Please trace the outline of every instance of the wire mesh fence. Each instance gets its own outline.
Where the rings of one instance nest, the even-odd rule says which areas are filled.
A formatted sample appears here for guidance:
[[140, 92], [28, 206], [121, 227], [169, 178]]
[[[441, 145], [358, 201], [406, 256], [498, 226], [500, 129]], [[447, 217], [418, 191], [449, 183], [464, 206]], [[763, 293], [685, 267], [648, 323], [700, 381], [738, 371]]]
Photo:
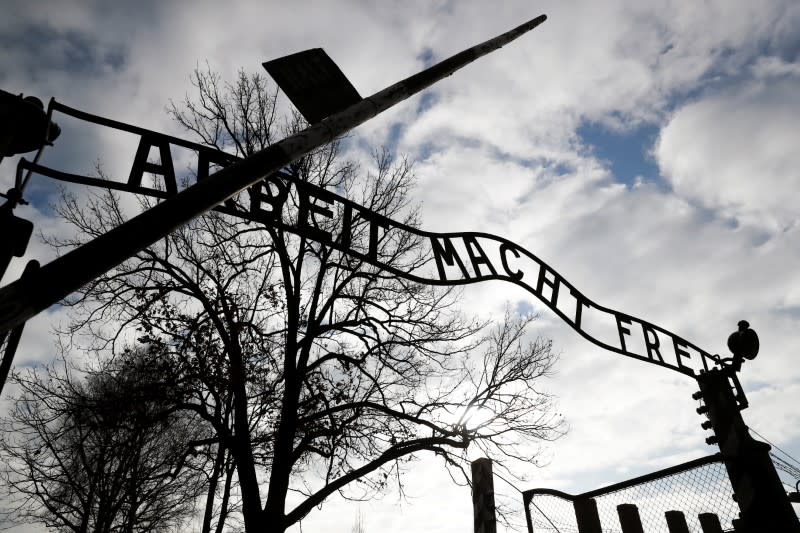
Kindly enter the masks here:
[[578, 532], [574, 501], [594, 498], [603, 532], [623, 532], [616, 506], [623, 504], [633, 504], [637, 506], [642, 525], [645, 533], [670, 533], [664, 516], [667, 511], [680, 511], [684, 513], [689, 531], [699, 533], [703, 531], [698, 518], [701, 513], [712, 513], [718, 516], [723, 531], [733, 531], [732, 521], [738, 517], [739, 509], [732, 497], [733, 491], [724, 465], [719, 454], [707, 457], [604, 488], [574, 496], [547, 489], [537, 489], [525, 492], [529, 519], [529, 529], [536, 533], [557, 533]]

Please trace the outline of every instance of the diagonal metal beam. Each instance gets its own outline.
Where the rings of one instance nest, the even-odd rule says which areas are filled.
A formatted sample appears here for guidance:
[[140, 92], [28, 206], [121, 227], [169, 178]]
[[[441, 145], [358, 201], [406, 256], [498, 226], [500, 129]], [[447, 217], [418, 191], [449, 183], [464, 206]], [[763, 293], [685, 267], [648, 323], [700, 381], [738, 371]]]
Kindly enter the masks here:
[[477, 59], [507, 44], [546, 21], [546, 15], [541, 15], [505, 33], [465, 50], [352, 105], [320, 122], [265, 149], [242, 161], [225, 168], [123, 224], [45, 265], [32, 276], [14, 282], [0, 290], [0, 334], [10, 330], [124, 261], [140, 250], [154, 243], [172, 231], [302, 156], [342, 135], [385, 110], [430, 86]]

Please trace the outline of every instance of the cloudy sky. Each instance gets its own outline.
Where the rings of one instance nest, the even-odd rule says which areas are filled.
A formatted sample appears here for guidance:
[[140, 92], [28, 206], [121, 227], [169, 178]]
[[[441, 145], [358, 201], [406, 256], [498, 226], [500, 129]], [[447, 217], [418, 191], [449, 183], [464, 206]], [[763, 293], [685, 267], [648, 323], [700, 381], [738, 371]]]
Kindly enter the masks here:
[[[503, 236], [536, 253], [593, 300], [663, 326], [711, 352], [728, 356], [724, 341], [745, 317], [761, 337], [761, 353], [740, 375], [752, 407], [742, 413], [750, 426], [792, 455], [800, 458], [800, 335], [800, 125], [800, 4], [791, 0], [649, 1], [374, 1], [148, 2], [27, 2], [6, 0], [0, 23], [0, 89], [48, 99], [155, 130], [185, 136], [165, 115], [165, 104], [190, 92], [189, 73], [204, 61], [230, 80], [239, 68], [257, 72], [264, 61], [309, 48], [323, 47], [363, 95], [368, 95], [439, 60], [545, 12], [549, 18], [541, 27], [354, 131], [350, 148], [355, 157], [382, 144], [415, 159], [424, 229], [435, 231], [483, 231]], [[501, 314], [506, 301], [521, 311], [540, 310], [539, 333], [552, 338], [560, 355], [556, 375], [543, 386], [559, 398], [559, 409], [571, 427], [568, 436], [546, 447], [544, 467], [531, 465], [520, 488], [549, 487], [575, 494], [710, 453], [692, 395], [695, 383], [679, 374], [603, 351], [581, 338], [527, 293], [512, 285], [492, 282], [466, 288], [463, 310], [489, 316]], [[303, 531], [349, 531], [359, 507], [368, 531], [466, 532], [472, 523], [469, 489], [453, 486], [437, 461], [425, 458], [408, 478], [406, 500], [390, 494], [378, 502], [355, 504], [333, 500], [303, 522]], [[127, 173], [136, 144], [87, 125], [65, 123], [61, 140], [42, 159], [58, 169], [90, 172], [98, 159], [113, 172]], [[51, 327], [61, 314], [53, 309], [30, 322], [16, 363], [30, 366], [53, 355]], [[16, 210], [45, 233], [61, 231], [46, 205], [56, 186], [42, 178], [30, 188], [33, 205]], [[7, 157], [0, 167], [1, 188], [10, 188], [16, 159]], [[53, 253], [34, 242], [28, 256], [47, 260]], [[497, 479], [496, 491], [518, 500], [516, 489]], [[16, 278], [24, 262], [17, 260], [3, 282]]]

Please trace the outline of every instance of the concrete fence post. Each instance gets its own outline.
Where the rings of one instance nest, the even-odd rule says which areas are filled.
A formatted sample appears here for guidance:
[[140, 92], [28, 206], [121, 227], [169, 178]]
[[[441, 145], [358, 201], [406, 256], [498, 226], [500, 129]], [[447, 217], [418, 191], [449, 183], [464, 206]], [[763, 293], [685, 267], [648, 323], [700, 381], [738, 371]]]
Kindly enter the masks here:
[[592, 498], [580, 498], [573, 501], [577, 524], [579, 533], [602, 533], [601, 525], [599, 515], [597, 508], [596, 501]]
[[644, 533], [642, 524], [638, 509], [635, 504], [621, 504], [617, 506], [617, 510], [622, 530], [623, 533]]
[[723, 533], [723, 531], [719, 519], [717, 515], [712, 513], [700, 513], [698, 517], [703, 533]]
[[689, 530], [684, 513], [681, 511], [672, 510], [664, 512], [668, 528], [670, 533], [690, 533]]
[[487, 458], [482, 458], [471, 462], [472, 482], [472, 491], [474, 526], [474, 533], [496, 533], [496, 521], [492, 466], [491, 460]]

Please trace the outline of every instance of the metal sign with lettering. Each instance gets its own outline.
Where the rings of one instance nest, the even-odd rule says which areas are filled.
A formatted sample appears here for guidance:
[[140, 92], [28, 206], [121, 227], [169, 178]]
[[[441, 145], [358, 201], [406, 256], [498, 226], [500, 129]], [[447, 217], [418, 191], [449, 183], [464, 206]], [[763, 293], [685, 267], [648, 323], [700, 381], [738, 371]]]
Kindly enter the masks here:
[[[397, 222], [326, 189], [298, 180], [288, 173], [277, 172], [249, 189], [249, 210], [231, 201], [216, 207], [218, 211], [247, 220], [266, 224], [309, 238], [376, 266], [392, 274], [418, 283], [436, 285], [463, 285], [492, 280], [511, 282], [527, 290], [585, 338], [604, 349], [693, 376], [722, 364], [719, 355], [712, 355], [681, 337], [648, 321], [611, 309], [591, 300], [535, 254], [504, 238], [482, 232], [432, 233]], [[139, 135], [139, 144], [126, 182], [117, 182], [63, 172], [21, 159], [20, 168], [59, 180], [97, 186], [163, 198], [177, 194], [178, 188], [171, 152], [171, 145], [197, 151], [197, 176], [200, 181], [208, 176], [210, 163], [225, 165], [235, 161], [236, 157], [199, 144], [93, 115], [53, 102], [53, 109], [83, 120]], [[414, 270], [401, 270], [383, 258], [382, 245], [402, 235], [419, 239], [424, 246], [423, 258]], [[144, 173], [155, 173], [163, 178], [164, 188], [152, 188], [141, 185]], [[353, 240], [352, 234], [355, 220], [367, 225], [367, 239]], [[152, 147], [158, 148], [160, 163], [147, 162]]]

